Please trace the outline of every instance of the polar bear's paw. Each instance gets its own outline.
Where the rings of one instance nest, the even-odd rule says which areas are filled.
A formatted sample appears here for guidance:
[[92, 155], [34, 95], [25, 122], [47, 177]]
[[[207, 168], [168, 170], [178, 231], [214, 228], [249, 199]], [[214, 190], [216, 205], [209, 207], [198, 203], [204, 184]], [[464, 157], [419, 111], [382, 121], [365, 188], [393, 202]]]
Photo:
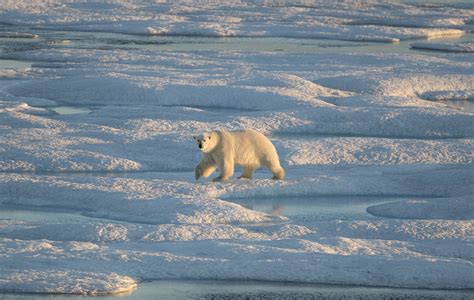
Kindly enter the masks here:
[[275, 169], [275, 167], [272, 171], [274, 176], [271, 178], [274, 180], [283, 180], [285, 176], [285, 170], [282, 168], [280, 167]]
[[202, 170], [198, 165], [195, 169], [195, 180], [198, 180], [202, 175]]
[[225, 178], [221, 176], [219, 176], [212, 179], [213, 182], [219, 182], [228, 181], [229, 179], [230, 178]]

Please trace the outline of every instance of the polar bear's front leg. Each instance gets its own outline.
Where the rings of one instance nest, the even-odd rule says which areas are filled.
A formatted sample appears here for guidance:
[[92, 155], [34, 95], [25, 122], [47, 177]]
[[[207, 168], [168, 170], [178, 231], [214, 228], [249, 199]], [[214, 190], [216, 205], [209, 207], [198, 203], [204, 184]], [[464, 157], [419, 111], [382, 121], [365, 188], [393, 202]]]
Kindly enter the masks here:
[[218, 162], [219, 167], [221, 171], [221, 172], [219, 176], [213, 179], [214, 182], [219, 181], [227, 181], [233, 175], [234, 171], [234, 160], [232, 156], [228, 155], [221, 160], [223, 161]]
[[195, 179], [198, 180], [201, 176], [206, 178], [215, 171], [216, 167], [216, 163], [212, 157], [208, 155], [204, 155], [198, 165], [196, 166], [195, 171]]

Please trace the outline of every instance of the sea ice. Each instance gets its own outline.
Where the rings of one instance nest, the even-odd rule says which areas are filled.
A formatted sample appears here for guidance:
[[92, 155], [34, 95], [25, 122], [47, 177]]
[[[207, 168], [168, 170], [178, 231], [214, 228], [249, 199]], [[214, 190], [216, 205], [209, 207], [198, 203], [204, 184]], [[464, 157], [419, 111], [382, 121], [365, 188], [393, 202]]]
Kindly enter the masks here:
[[[78, 30], [90, 31], [91, 40], [102, 38], [97, 31], [136, 34], [156, 39], [163, 35], [311, 38], [388, 42], [464, 34], [473, 12], [462, 6], [425, 5], [379, 1], [288, 1], [268, 2], [254, 1], [141, 3], [133, 1], [76, 2], [54, 1], [5, 1], [0, 6], [0, 18], [8, 30], [0, 35], [6, 41], [32, 38], [39, 32], [33, 46], [12, 48], [0, 53], [0, 59], [35, 62], [26, 67], [0, 69], [0, 206], [28, 211], [87, 216], [84, 221], [22, 221], [15, 217], [0, 220], [0, 292], [21, 292], [97, 294], [131, 292], [141, 281], [163, 279], [199, 279], [262, 280], [439, 289], [473, 289], [472, 272], [474, 225], [472, 211], [474, 114], [447, 107], [441, 100], [473, 100], [473, 59], [466, 54], [412, 51], [405, 53], [319, 53], [251, 52], [231, 50], [215, 51], [164, 51], [148, 48], [80, 46], [67, 36]], [[276, 146], [288, 175], [285, 181], [270, 180], [268, 171], [257, 171], [253, 180], [232, 179], [225, 183], [193, 180], [193, 169], [200, 157], [191, 136], [218, 128], [237, 129], [250, 127], [267, 134]], [[361, 214], [343, 220], [297, 219], [280, 215], [277, 206], [270, 214], [244, 207], [237, 199], [315, 199], [322, 196], [331, 198], [344, 197], [356, 203], [361, 196], [381, 200]], [[63, 115], [54, 112], [61, 105], [87, 109], [88, 113]], [[429, 43], [429, 47], [454, 50], [454, 44]], [[47, 37], [60, 30], [61, 36], [59, 44]]]
[[136, 3], [131, 1], [96, 3], [69, 3], [56, 0], [45, 2], [20, 2], [11, 1], [3, 3], [0, 17], [4, 23], [29, 26], [35, 28], [128, 33], [146, 35], [185, 35], [219, 37], [245, 36], [253, 37], [324, 38], [361, 41], [396, 42], [402, 39], [425, 38], [444, 36], [459, 36], [464, 33], [462, 29], [472, 15], [469, 9], [461, 7], [443, 10], [428, 6], [420, 7], [407, 3], [377, 1], [369, 3], [362, 1], [343, 1], [336, 3], [316, 1], [284, 1], [272, 2], [250, 1], [236, 2], [232, 1], [220, 3], [214, 2], [195, 4], [191, 1], [183, 1], [168, 3]]
[[456, 43], [445, 43], [421, 42], [418, 42], [410, 44], [411, 48], [420, 49], [424, 49], [441, 51], [460, 52], [464, 52], [468, 53], [470, 52], [474, 52], [474, 43], [470, 42]]

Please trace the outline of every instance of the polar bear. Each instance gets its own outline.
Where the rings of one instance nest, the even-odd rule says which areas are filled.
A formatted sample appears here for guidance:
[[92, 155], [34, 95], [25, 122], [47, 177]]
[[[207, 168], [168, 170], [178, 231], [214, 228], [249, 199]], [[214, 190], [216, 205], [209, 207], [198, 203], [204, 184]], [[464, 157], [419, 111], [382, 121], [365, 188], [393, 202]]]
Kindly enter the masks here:
[[262, 134], [254, 130], [248, 129], [247, 130], [229, 131], [221, 130], [203, 134], [194, 138], [199, 148], [203, 153], [202, 158], [195, 169], [195, 177], [197, 181], [201, 177], [207, 177], [219, 168], [220, 172], [219, 176], [213, 179], [213, 181], [226, 181], [233, 175], [235, 165], [241, 166], [244, 170], [239, 179], [244, 178], [251, 179], [253, 174], [254, 170], [262, 166], [269, 168], [273, 174], [273, 179], [283, 179], [285, 175], [285, 170], [281, 167], [276, 149], [269, 139]]

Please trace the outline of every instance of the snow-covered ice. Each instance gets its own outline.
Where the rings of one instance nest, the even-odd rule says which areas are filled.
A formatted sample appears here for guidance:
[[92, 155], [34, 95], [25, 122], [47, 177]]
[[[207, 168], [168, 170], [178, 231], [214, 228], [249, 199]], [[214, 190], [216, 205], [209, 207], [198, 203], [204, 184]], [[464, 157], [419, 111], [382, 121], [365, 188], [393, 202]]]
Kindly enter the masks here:
[[416, 42], [418, 43], [413, 43], [410, 45], [412, 48], [419, 49], [425, 49], [441, 51], [462, 52], [474, 52], [474, 43], [470, 42], [458, 43], [436, 43]]
[[[56, 1], [4, 1], [0, 6], [0, 28], [0, 62], [29, 62], [28, 66], [0, 68], [0, 209], [63, 215], [59, 220], [24, 220], [20, 217], [0, 218], [0, 292], [107, 294], [133, 291], [142, 281], [164, 279], [217, 279], [282, 281], [434, 289], [474, 289], [473, 268], [474, 114], [447, 106], [446, 100], [472, 101], [474, 63], [470, 53], [452, 53], [459, 42], [410, 43], [435, 48], [441, 52], [407, 51], [331, 52], [240, 51], [236, 49], [196, 51], [156, 50], [159, 40], [141, 47], [101, 45], [98, 31], [140, 35], [141, 40], [171, 36], [293, 38], [291, 42], [320, 38], [336, 40], [395, 42], [420, 39], [449, 35], [451, 39], [467, 32], [474, 13], [463, 6], [421, 5], [391, 1], [263, 1], [191, 2], [152, 3], [129, 1], [78, 2]], [[225, 183], [195, 182], [193, 170], [200, 157], [191, 136], [220, 128], [233, 129], [254, 128], [268, 135], [275, 144], [288, 175], [285, 181], [273, 181], [268, 171], [258, 171], [254, 180], [233, 180]], [[323, 197], [356, 205], [365, 197], [375, 200], [359, 214], [348, 213], [344, 218], [321, 218], [314, 215], [288, 216], [276, 203], [298, 202], [301, 197], [317, 202]], [[264, 200], [276, 205], [270, 213], [244, 205], [245, 201], [257, 203]], [[88, 31], [89, 44], [81, 44], [72, 37], [76, 31]], [[59, 41], [48, 38], [61, 31]]]
[[156, 3], [126, 1], [84, 2], [77, 3], [58, 0], [52, 1], [8, 1], [3, 3], [0, 17], [4, 23], [19, 25], [29, 25], [35, 28], [40, 28], [91, 31], [101, 31], [159, 36], [166, 35], [186, 35], [220, 37], [247, 36], [252, 37], [285, 37], [308, 38], [325, 38], [364, 41], [397, 42], [402, 39], [423, 38], [430, 38], [442, 36], [461, 36], [464, 32], [464, 25], [470, 21], [473, 12], [468, 9], [452, 8], [441, 10], [436, 7], [422, 7], [394, 2], [376, 1], [340, 1], [333, 3], [322, 1], [232, 1], [200, 3], [196, 5], [193, 1], [179, 1]]

